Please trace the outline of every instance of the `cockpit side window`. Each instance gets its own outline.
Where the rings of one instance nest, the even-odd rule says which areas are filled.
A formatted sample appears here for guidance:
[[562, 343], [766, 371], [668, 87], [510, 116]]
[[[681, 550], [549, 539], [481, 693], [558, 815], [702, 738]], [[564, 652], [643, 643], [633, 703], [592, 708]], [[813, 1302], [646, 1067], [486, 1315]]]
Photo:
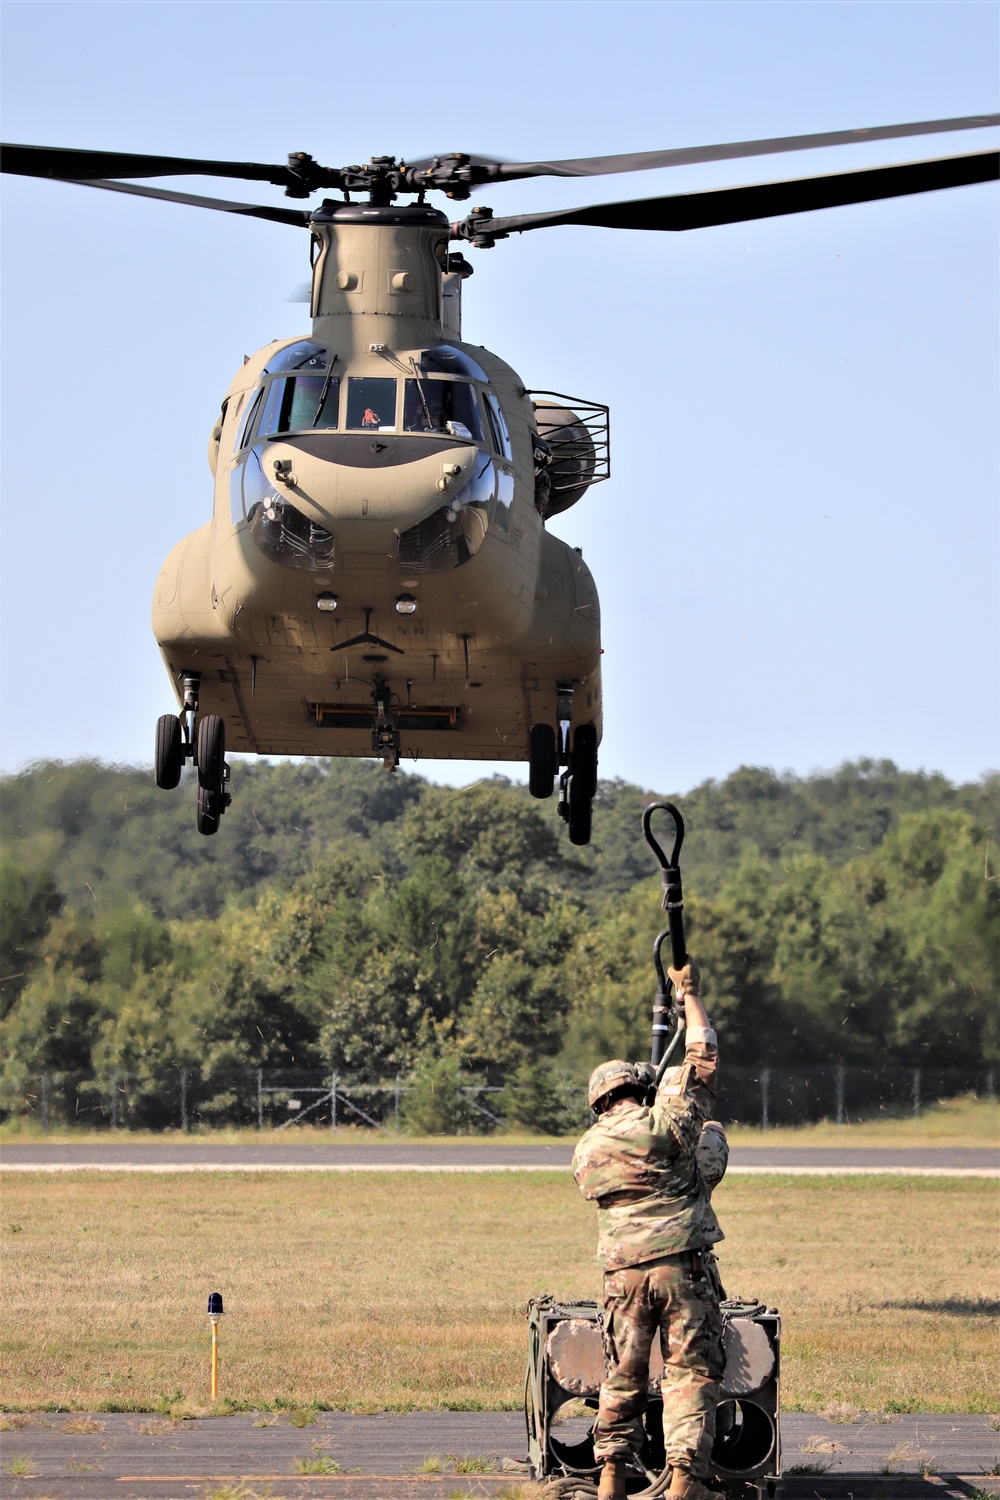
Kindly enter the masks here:
[[495, 451], [510, 462], [512, 456], [512, 450], [508, 430], [499, 404], [495, 396], [487, 391], [485, 398], [488, 418]]
[[249, 406], [243, 423], [239, 431], [234, 451], [238, 451], [247, 445], [250, 439], [255, 418], [263, 398], [263, 387], [258, 390]]
[[285, 388], [288, 383], [282, 379], [274, 379], [269, 385], [258, 425], [258, 433], [270, 433], [280, 430], [279, 425], [280, 411]]
[[445, 433], [477, 443], [484, 442], [481, 421], [475, 388], [466, 381], [407, 379], [404, 383], [403, 430], [407, 432], [428, 432]]

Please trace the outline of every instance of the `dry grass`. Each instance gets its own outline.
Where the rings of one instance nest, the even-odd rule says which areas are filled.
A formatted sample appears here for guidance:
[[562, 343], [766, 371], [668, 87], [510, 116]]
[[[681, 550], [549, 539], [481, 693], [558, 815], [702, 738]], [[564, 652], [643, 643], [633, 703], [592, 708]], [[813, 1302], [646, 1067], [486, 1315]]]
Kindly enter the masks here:
[[105, 1430], [105, 1423], [85, 1415], [68, 1419], [61, 1424], [61, 1431], [73, 1434], [94, 1434]]
[[903, 1114], [837, 1124], [827, 1120], [815, 1124], [761, 1131], [750, 1126], [731, 1126], [727, 1131], [731, 1144], [808, 1147], [870, 1147], [920, 1148], [997, 1147], [1000, 1143], [1000, 1100], [963, 1096], [956, 1099], [939, 1102], [924, 1110], [919, 1117]]
[[844, 1451], [844, 1445], [837, 1441], [821, 1435], [810, 1435], [802, 1446], [801, 1451], [808, 1454], [819, 1454], [836, 1453]]
[[[0, 1125], [0, 1143], [96, 1144], [109, 1141], [172, 1145], [241, 1144], [286, 1146], [290, 1144], [400, 1144], [481, 1148], [492, 1143], [503, 1146], [575, 1143], [576, 1137], [546, 1137], [522, 1132], [498, 1133], [492, 1136], [421, 1137], [355, 1126], [341, 1126], [334, 1135], [327, 1126], [304, 1122], [288, 1129], [259, 1131], [251, 1127], [198, 1127], [185, 1134], [178, 1129], [159, 1132], [144, 1130], [114, 1132], [87, 1127], [54, 1126], [45, 1133], [37, 1117], [13, 1117]], [[837, 1125], [828, 1119], [815, 1124], [767, 1130], [766, 1135], [751, 1125], [728, 1126], [729, 1140], [745, 1145], [793, 1146], [982, 1147], [1000, 1144], [1000, 1100], [969, 1095], [932, 1104], [917, 1118], [904, 1112]]]
[[266, 1490], [252, 1489], [244, 1483], [229, 1484], [225, 1483], [220, 1485], [210, 1482], [202, 1492], [201, 1500], [274, 1500], [274, 1493], [269, 1486]]
[[847, 1424], [854, 1424], [861, 1420], [861, 1413], [860, 1408], [853, 1404], [838, 1400], [831, 1403], [823, 1409], [822, 1414], [830, 1423]]
[[[208, 1290], [221, 1289], [229, 1309], [220, 1329], [222, 1409], [514, 1408], [520, 1406], [525, 1352], [524, 1304], [533, 1293], [596, 1297], [595, 1216], [564, 1173], [433, 1176], [408, 1174], [147, 1176], [24, 1173], [4, 1180], [3, 1222], [23, 1225], [6, 1243], [0, 1333], [5, 1406], [16, 1411], [57, 1403], [68, 1409], [207, 1413], [210, 1333], [204, 1310]], [[820, 1411], [835, 1403], [868, 1410], [990, 1411], [996, 1356], [987, 1300], [995, 1294], [996, 1184], [980, 1179], [729, 1178], [715, 1199], [729, 1237], [722, 1249], [722, 1272], [730, 1292], [758, 1296], [785, 1313], [784, 1398], [790, 1407]]]
[[898, 1445], [888, 1454], [883, 1462], [881, 1471], [886, 1474], [895, 1472], [900, 1463], [917, 1463], [921, 1476], [926, 1477], [933, 1472], [934, 1455], [913, 1443], [906, 1442]]
[[522, 1145], [575, 1144], [580, 1132], [567, 1136], [546, 1136], [524, 1131], [498, 1131], [490, 1135], [432, 1136], [413, 1135], [388, 1128], [373, 1128], [361, 1125], [341, 1124], [334, 1133], [328, 1125], [306, 1121], [286, 1129], [268, 1128], [259, 1132], [255, 1126], [193, 1126], [187, 1133], [173, 1127], [164, 1130], [95, 1128], [88, 1126], [54, 1124], [46, 1131], [37, 1117], [29, 1116], [7, 1118], [0, 1126], [0, 1146], [10, 1144], [95, 1145], [110, 1143], [183, 1146], [228, 1145], [275, 1146], [283, 1148], [293, 1144], [320, 1145], [410, 1145], [477, 1149], [494, 1144], [505, 1147]]

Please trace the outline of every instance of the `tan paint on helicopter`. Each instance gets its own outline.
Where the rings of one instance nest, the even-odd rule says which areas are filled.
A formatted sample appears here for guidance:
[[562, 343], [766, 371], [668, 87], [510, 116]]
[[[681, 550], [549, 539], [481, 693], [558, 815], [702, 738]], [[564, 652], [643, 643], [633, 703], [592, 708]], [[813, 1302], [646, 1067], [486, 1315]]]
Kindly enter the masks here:
[[[485, 372], [507, 422], [512, 454], [514, 497], [508, 532], [491, 526], [474, 556], [455, 570], [410, 577], [396, 558], [397, 534], [435, 512], [448, 497], [437, 488], [444, 462], [459, 466], [458, 489], [478, 451], [462, 444], [378, 471], [328, 461], [291, 438], [267, 442], [261, 451], [266, 473], [275, 462], [291, 461], [291, 482], [280, 491], [303, 516], [335, 534], [334, 566], [309, 573], [273, 563], [258, 550], [246, 522], [229, 518], [229, 471], [246, 404], [270, 361], [296, 338], [280, 340], [255, 353], [236, 373], [209, 441], [209, 463], [216, 478], [213, 520], [178, 543], [161, 569], [153, 605], [154, 630], [180, 699], [180, 675], [201, 672], [200, 709], [226, 718], [228, 748], [280, 754], [372, 755], [370, 728], [320, 728], [315, 705], [369, 707], [375, 674], [389, 682], [399, 706], [457, 712], [457, 729], [410, 729], [401, 717], [401, 753], [412, 758], [526, 759], [530, 724], [556, 721], [556, 684], [574, 682], [573, 723], [601, 723], [598, 602], [593, 580], [580, 555], [546, 532], [534, 504], [533, 408], [518, 374], [490, 351], [461, 342], [461, 274], [441, 269], [448, 237], [439, 225], [363, 223], [316, 226], [311, 338], [337, 354], [337, 375], [404, 377], [418, 352], [445, 341], [467, 352]], [[364, 608], [371, 608], [370, 630], [404, 655], [367, 645], [338, 651], [338, 643], [362, 631]], [[404, 591], [418, 598], [416, 615], [399, 616], [393, 602]], [[337, 595], [336, 613], [319, 613], [315, 598], [326, 591]]]
[[[293, 438], [283, 443], [280, 439], [266, 445], [261, 456], [265, 472], [272, 469], [274, 462], [291, 461], [294, 484], [284, 487], [298, 510], [325, 527], [336, 530], [339, 545], [352, 553], [380, 551], [387, 545], [394, 551], [394, 531], [410, 527], [439, 509], [446, 494], [437, 487], [447, 471], [448, 490], [454, 494], [464, 485], [479, 450], [458, 445], [407, 464], [398, 464], [377, 473], [374, 487], [372, 470], [345, 466], [306, 451]], [[391, 523], [387, 535], [374, 523], [381, 520]], [[460, 470], [456, 476], [450, 472], [454, 465]]]

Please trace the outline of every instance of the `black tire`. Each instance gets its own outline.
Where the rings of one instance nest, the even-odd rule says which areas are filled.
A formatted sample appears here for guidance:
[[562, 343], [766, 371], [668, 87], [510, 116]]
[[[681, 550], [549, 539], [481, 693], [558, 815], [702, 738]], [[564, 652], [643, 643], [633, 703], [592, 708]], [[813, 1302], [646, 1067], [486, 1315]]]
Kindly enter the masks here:
[[183, 748], [181, 724], [177, 715], [167, 714], [158, 719], [156, 729], [154, 769], [156, 786], [161, 789], [173, 789], [178, 786], [183, 768]]
[[591, 798], [583, 794], [578, 788], [575, 773], [569, 781], [568, 816], [569, 838], [571, 844], [581, 846], [589, 844], [591, 836], [592, 818], [592, 805]]
[[529, 791], [533, 797], [541, 799], [550, 797], [553, 791], [556, 766], [556, 738], [553, 726], [542, 723], [531, 726], [529, 741]]
[[196, 739], [196, 756], [199, 787], [221, 793], [223, 786], [225, 758], [225, 723], [218, 715], [207, 715], [198, 720]]
[[221, 812], [221, 795], [218, 791], [199, 786], [197, 790], [197, 824], [198, 832], [207, 836], [213, 835], [218, 831]]
[[574, 733], [572, 745], [572, 773], [579, 795], [585, 796], [591, 801], [596, 794], [597, 788], [598, 747], [596, 727], [590, 723], [579, 725]]

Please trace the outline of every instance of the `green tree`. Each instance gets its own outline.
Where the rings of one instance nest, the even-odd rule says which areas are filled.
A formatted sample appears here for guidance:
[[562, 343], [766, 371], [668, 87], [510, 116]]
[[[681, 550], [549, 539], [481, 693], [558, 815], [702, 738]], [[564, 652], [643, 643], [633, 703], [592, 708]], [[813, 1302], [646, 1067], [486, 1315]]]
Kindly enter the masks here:
[[572, 1089], [572, 1081], [556, 1071], [551, 1062], [544, 1059], [524, 1059], [508, 1078], [502, 1090], [494, 1099], [510, 1129], [548, 1135], [561, 1135], [586, 1126], [588, 1117], [584, 1092], [581, 1088]]
[[510, 1069], [528, 1058], [555, 1054], [562, 1044], [565, 1022], [573, 997], [568, 960], [581, 923], [579, 905], [540, 885], [531, 884], [519, 890], [481, 891], [476, 908], [476, 950], [478, 966], [475, 987], [458, 1017], [462, 1049], [474, 1066]]
[[986, 830], [969, 813], [955, 809], [905, 815], [872, 861], [872, 873], [886, 920], [899, 934], [899, 944], [907, 960], [892, 1019], [889, 1043], [899, 1058], [965, 1065], [971, 1060], [997, 1060], [1000, 1049], [1000, 986], [996, 958], [1000, 943], [1000, 884], [989, 862], [990, 840]]
[[469, 989], [474, 929], [472, 906], [465, 884], [457, 873], [441, 855], [433, 854], [420, 858], [412, 874], [385, 892], [385, 900], [378, 920], [386, 945], [402, 950], [417, 962], [419, 970], [440, 986], [457, 1007]]
[[445, 1046], [439, 1052], [426, 1054], [409, 1078], [401, 1112], [403, 1128], [410, 1134], [431, 1135], [455, 1134], [472, 1129], [482, 1133], [486, 1118], [472, 1109], [462, 1091], [463, 1086], [475, 1085], [476, 1079], [464, 1069], [458, 1053], [453, 1047]]
[[399, 847], [407, 859], [435, 854], [445, 859], [452, 868], [476, 880], [512, 884], [523, 882], [532, 867], [557, 862], [560, 849], [553, 832], [523, 793], [498, 778], [492, 782], [459, 789], [430, 787], [402, 821], [399, 830]]
[[50, 872], [44, 868], [27, 874], [6, 858], [0, 862], [0, 1016], [5, 1015], [22, 991], [38, 958], [42, 942], [65, 902]]

